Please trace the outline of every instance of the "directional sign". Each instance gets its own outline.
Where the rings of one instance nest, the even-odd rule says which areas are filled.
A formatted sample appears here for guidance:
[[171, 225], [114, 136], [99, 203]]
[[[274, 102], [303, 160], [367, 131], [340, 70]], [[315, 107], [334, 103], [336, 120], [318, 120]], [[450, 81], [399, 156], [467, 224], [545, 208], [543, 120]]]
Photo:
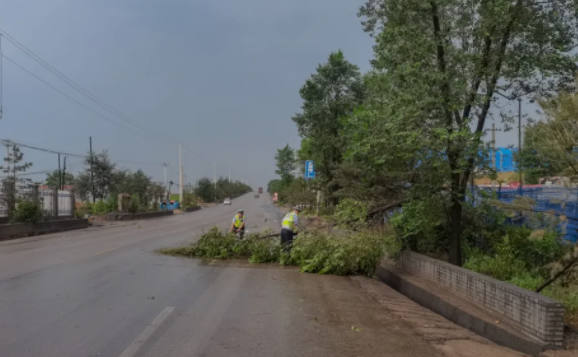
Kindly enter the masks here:
[[305, 178], [307, 179], [311, 179], [315, 178], [315, 175], [314, 164], [312, 160], [307, 160], [305, 164]]

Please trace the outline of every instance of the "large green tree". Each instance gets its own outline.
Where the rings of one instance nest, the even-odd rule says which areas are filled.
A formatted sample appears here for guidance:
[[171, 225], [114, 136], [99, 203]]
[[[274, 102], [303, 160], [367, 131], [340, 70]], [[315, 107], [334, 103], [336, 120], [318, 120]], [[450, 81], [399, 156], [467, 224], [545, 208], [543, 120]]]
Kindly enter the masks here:
[[[98, 199], [106, 200], [111, 195], [115, 195], [121, 192], [121, 188], [127, 188], [126, 184], [127, 176], [131, 174], [126, 170], [122, 170], [118, 168], [116, 163], [111, 160], [107, 151], [87, 156], [84, 162], [84, 170], [78, 174], [75, 180], [75, 189], [81, 199], [86, 200], [91, 197]], [[138, 192], [124, 192], [131, 194]]]
[[540, 177], [545, 177], [559, 175], [567, 177], [573, 183], [578, 182], [578, 94], [572, 93], [561, 93], [554, 98], [538, 101], [547, 119], [533, 123], [526, 128], [524, 138], [524, 148], [522, 152], [522, 165], [527, 176], [534, 182]]
[[4, 164], [0, 167], [0, 171], [6, 175], [1, 181], [1, 193], [0, 198], [6, 207], [10, 215], [16, 209], [17, 193], [26, 189], [32, 182], [32, 180], [22, 175], [26, 170], [32, 166], [32, 163], [24, 161], [24, 155], [17, 145], [8, 146], [8, 153], [4, 160]]
[[362, 102], [364, 94], [364, 87], [359, 68], [346, 60], [342, 50], [330, 54], [327, 62], [318, 66], [315, 73], [308, 79], [300, 90], [300, 95], [303, 100], [302, 112], [295, 115], [292, 119], [297, 125], [300, 136], [307, 140], [307, 153], [316, 159], [316, 170], [319, 174], [319, 180], [325, 183], [330, 197], [338, 187], [332, 182], [334, 177], [333, 172], [341, 163], [345, 146], [340, 132], [343, 128], [342, 119], [351, 114], [356, 107]]
[[62, 185], [74, 185], [75, 181], [74, 175], [68, 172], [63, 175], [61, 171], [57, 170], [53, 170], [53, 171], [46, 174], [46, 178], [44, 182], [45, 185], [49, 187], [58, 187], [60, 183], [61, 177], [63, 180]]
[[296, 168], [295, 152], [288, 144], [283, 148], [277, 150], [275, 157], [277, 169], [275, 173], [279, 175], [284, 185], [289, 185], [294, 178], [294, 172]]
[[[437, 168], [444, 181], [440, 190], [449, 185], [449, 203], [448, 212], [451, 228], [449, 247], [449, 262], [461, 265], [462, 214], [468, 182], [484, 145], [482, 139], [486, 123], [491, 114], [507, 122], [513, 119], [508, 107], [497, 106], [498, 101], [513, 101], [524, 96], [548, 96], [563, 89], [573, 89], [576, 70], [576, 57], [572, 52], [578, 42], [577, 9], [575, 0], [544, 1], [540, 0], [474, 0], [368, 0], [359, 13], [364, 19], [365, 30], [372, 33], [376, 39], [373, 67], [381, 75], [382, 101], [388, 105], [387, 116], [381, 117], [382, 129], [360, 140], [368, 146], [368, 141], [378, 147], [389, 139], [401, 135], [411, 141], [413, 137], [408, 131], [419, 133], [420, 166]], [[430, 193], [439, 194], [435, 188]]]

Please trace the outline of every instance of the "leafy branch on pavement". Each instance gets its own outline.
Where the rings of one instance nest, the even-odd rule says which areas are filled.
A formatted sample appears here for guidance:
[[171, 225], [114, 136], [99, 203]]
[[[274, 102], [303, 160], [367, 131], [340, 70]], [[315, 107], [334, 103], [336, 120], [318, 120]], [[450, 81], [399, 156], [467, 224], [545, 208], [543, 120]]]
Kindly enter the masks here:
[[247, 235], [243, 240], [238, 240], [234, 235], [221, 232], [217, 227], [213, 227], [199, 238], [197, 242], [182, 247], [161, 249], [159, 253], [176, 256], [219, 259], [246, 258], [252, 263], [262, 263], [277, 262], [284, 265], [295, 265], [300, 267], [302, 272], [343, 275], [358, 274], [372, 276], [379, 262], [383, 257], [386, 251], [386, 247], [392, 247], [391, 237], [386, 234], [379, 234], [369, 231], [333, 235], [323, 234], [319, 230], [300, 233], [294, 241], [290, 253], [284, 252], [278, 239], [271, 239], [278, 235], [272, 235], [267, 232]]

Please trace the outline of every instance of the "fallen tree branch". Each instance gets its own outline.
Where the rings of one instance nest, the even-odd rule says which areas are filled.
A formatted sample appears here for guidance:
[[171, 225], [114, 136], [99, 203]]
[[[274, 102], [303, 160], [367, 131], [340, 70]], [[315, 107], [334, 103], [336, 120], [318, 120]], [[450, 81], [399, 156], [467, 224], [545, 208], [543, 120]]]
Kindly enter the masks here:
[[536, 289], [535, 292], [539, 293], [540, 292], [545, 288], [548, 286], [569, 270], [572, 266], [578, 262], [578, 257], [576, 257], [569, 263], [564, 267], [564, 269], [559, 272], [550, 279], [545, 282]]

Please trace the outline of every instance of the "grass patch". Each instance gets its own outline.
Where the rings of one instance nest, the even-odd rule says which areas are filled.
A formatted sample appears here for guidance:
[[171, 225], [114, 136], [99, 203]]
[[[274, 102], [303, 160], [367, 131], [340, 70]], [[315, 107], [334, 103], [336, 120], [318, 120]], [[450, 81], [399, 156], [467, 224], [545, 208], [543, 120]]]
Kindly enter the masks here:
[[289, 253], [283, 251], [278, 237], [270, 238], [264, 238], [269, 232], [248, 235], [242, 240], [238, 240], [234, 235], [221, 232], [217, 227], [213, 227], [196, 242], [182, 247], [162, 249], [158, 252], [166, 255], [217, 259], [246, 258], [252, 263], [264, 263], [277, 262], [283, 265], [295, 265], [300, 267], [302, 272], [325, 274], [345, 275], [358, 274], [373, 276], [376, 268], [383, 256], [387, 253], [391, 253], [400, 247], [392, 236], [368, 231], [352, 233], [344, 233], [331, 236], [320, 232], [304, 233], [297, 236]]

